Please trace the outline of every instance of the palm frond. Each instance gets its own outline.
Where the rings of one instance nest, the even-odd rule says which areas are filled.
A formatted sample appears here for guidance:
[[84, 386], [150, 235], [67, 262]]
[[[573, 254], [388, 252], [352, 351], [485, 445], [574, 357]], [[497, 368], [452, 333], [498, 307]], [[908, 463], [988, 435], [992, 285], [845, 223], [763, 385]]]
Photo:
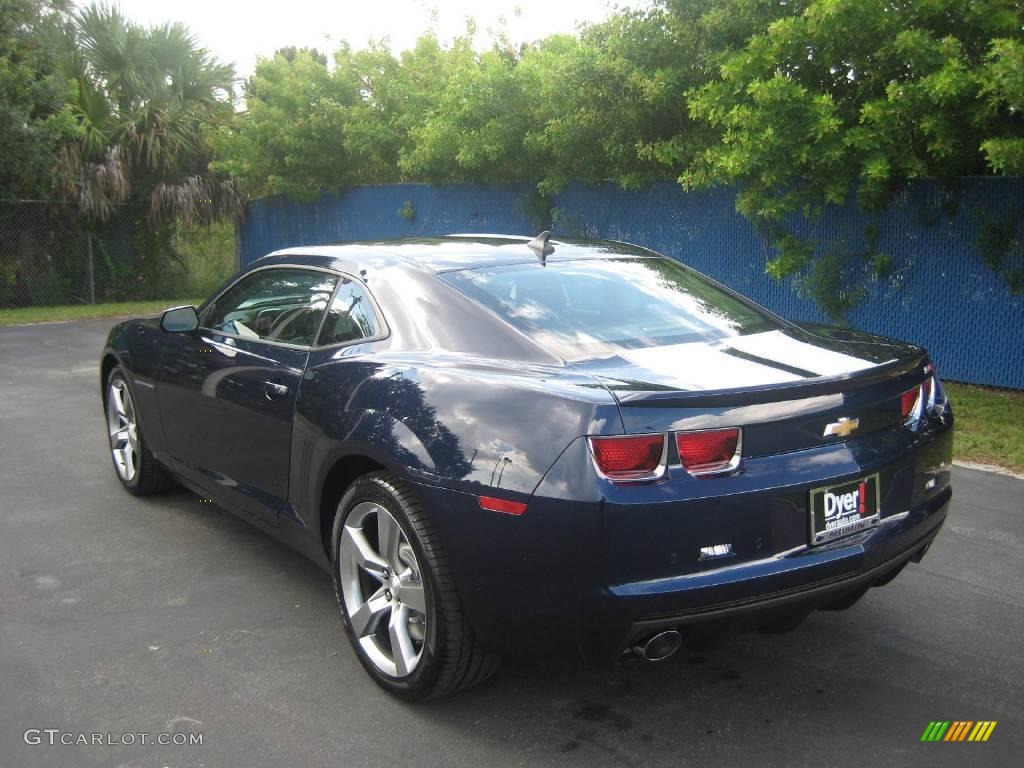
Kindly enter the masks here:
[[234, 178], [218, 178], [201, 175], [193, 175], [176, 184], [160, 183], [155, 186], [151, 194], [149, 218], [157, 225], [174, 220], [180, 221], [186, 226], [207, 225], [219, 219], [228, 218], [239, 220], [243, 214], [245, 201], [238, 184]]
[[138, 198], [149, 198], [150, 220], [155, 224], [178, 218], [186, 224], [206, 223], [225, 216], [240, 216], [244, 204], [236, 183], [208, 173], [211, 151], [206, 139], [208, 127], [226, 123], [234, 115], [231, 99], [235, 82], [234, 69], [210, 56], [183, 24], [168, 24], [147, 28], [132, 23], [114, 6], [99, 1], [77, 11], [67, 32], [71, 41], [64, 63], [77, 88], [73, 109], [77, 124], [76, 139], [62, 148], [54, 170], [63, 198], [77, 201], [84, 215], [102, 220], [112, 215], [117, 203], [127, 200], [133, 189]]
[[115, 146], [108, 149], [102, 162], [84, 161], [79, 144], [70, 144], [60, 148], [54, 170], [57, 179], [60, 196], [64, 199], [76, 202], [81, 213], [88, 219], [104, 222], [111, 217], [117, 204], [127, 201], [130, 195], [130, 177], [128, 164], [120, 147]]

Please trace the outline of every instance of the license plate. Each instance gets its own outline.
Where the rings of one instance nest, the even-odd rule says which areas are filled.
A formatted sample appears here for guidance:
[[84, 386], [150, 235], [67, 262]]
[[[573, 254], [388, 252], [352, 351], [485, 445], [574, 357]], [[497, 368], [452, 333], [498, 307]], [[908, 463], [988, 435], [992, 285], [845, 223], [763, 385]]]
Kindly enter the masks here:
[[878, 473], [861, 479], [845, 483], [811, 490], [810, 495], [811, 527], [811, 545], [821, 544], [871, 527], [878, 523], [880, 516], [880, 494]]

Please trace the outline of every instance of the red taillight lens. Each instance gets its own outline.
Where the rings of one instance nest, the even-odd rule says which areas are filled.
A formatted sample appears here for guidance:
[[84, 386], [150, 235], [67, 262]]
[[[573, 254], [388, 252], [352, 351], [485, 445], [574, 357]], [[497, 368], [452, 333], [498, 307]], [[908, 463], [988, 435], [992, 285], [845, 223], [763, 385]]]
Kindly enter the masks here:
[[916, 387], [903, 393], [900, 398], [901, 415], [904, 420], [910, 417], [914, 410], [921, 393], [921, 387]]
[[932, 401], [933, 377], [929, 376], [922, 385], [922, 402], [925, 408], [928, 408]]
[[740, 438], [740, 431], [737, 427], [731, 429], [676, 433], [677, 446], [681, 462], [685, 469], [692, 474], [705, 474], [719, 472], [733, 468]]
[[590, 437], [590, 444], [595, 463], [602, 475], [609, 479], [619, 481], [632, 481], [656, 479], [662, 467], [662, 461], [665, 450], [665, 434], [607, 437]]

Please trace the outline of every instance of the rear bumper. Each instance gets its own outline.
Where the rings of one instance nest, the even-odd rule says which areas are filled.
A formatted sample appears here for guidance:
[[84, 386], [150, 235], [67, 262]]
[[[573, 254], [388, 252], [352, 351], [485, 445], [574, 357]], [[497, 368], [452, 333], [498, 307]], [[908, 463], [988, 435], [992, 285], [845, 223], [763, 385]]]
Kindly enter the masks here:
[[[439, 525], [459, 587], [464, 613], [483, 644], [500, 652], [575, 655], [596, 659], [614, 657], [639, 637], [662, 628], [678, 627], [696, 638], [718, 626], [752, 627], [833, 603], [888, 578], [908, 562], [922, 555], [943, 524], [950, 501], [951, 421], [919, 435], [899, 431], [800, 452], [748, 461], [739, 476], [695, 482], [682, 477], [646, 487], [613, 488], [578, 469], [591, 467], [582, 440], [568, 448], [532, 496], [524, 515], [504, 515], [481, 510], [474, 495], [435, 486], [420, 485], [423, 500]], [[844, 482], [880, 472], [883, 490], [881, 521], [874, 528], [810, 548], [808, 500], [812, 488]], [[709, 562], [701, 559], [702, 546], [731, 542], [734, 556]]]
[[799, 549], [760, 560], [689, 575], [612, 586], [593, 615], [597, 620], [590, 625], [597, 643], [592, 649], [593, 654], [606, 657], [629, 647], [637, 640], [661, 629], [678, 628], [686, 635], [700, 625], [711, 624], [735, 628], [760, 626], [781, 615], [813, 610], [889, 579], [909, 561], [920, 560], [945, 521], [952, 492], [948, 486], [918, 507], [883, 519], [876, 527], [825, 546]]

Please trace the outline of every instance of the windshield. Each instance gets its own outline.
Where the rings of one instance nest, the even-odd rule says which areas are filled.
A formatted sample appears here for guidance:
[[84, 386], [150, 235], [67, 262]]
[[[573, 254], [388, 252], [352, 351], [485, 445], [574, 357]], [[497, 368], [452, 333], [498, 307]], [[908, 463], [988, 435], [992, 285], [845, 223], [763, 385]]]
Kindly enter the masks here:
[[448, 283], [472, 297], [547, 348], [569, 361], [614, 355], [620, 350], [720, 339], [777, 329], [778, 324], [755, 306], [730, 295], [690, 269], [666, 258], [625, 258], [541, 263], [451, 272], [442, 276]]

